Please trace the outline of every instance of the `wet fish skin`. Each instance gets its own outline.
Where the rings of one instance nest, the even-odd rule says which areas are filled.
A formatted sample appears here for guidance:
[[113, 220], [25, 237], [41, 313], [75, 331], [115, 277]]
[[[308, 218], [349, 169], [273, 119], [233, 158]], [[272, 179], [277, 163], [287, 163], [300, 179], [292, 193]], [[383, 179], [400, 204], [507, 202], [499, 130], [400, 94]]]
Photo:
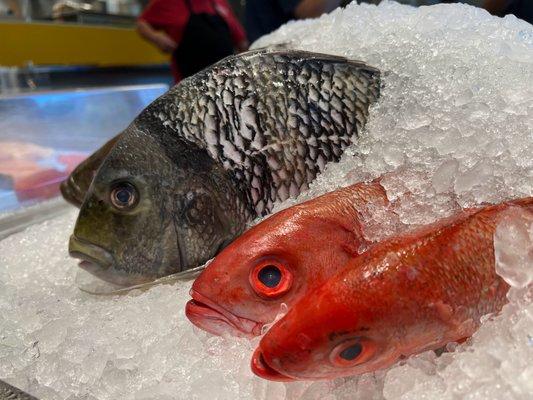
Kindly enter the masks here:
[[[464, 211], [455, 216], [375, 245], [360, 256], [352, 260], [337, 274], [317, 290], [300, 301], [263, 337], [252, 359], [252, 371], [265, 379], [284, 381], [326, 379], [365, 373], [389, 367], [400, 359], [426, 350], [437, 349], [453, 341], [459, 341], [472, 335], [479, 325], [482, 315], [498, 312], [506, 302], [506, 294], [509, 287], [495, 272], [493, 237], [500, 215], [511, 207], [520, 207], [533, 212], [533, 197]], [[352, 362], [339, 358], [341, 352], [348, 348], [356, 355]]]
[[[377, 208], [386, 209], [388, 200], [384, 189], [378, 180], [345, 187], [276, 213], [248, 230], [218, 254], [194, 282], [191, 291], [192, 300], [186, 305], [186, 314], [193, 324], [213, 334], [227, 334], [249, 337], [259, 335], [264, 326], [274, 320], [283, 303], [290, 308], [295, 302], [318, 287], [341, 268], [352, 258], [357, 256], [370, 245], [362, 233], [364, 221], [360, 216]], [[258, 267], [269, 265], [281, 266], [284, 275], [289, 275], [293, 282], [288, 290], [273, 297], [265, 297], [261, 287], [254, 284], [250, 277]]]
[[28, 394], [28, 393], [24, 392], [17, 388], [7, 383], [0, 379], [0, 400], [37, 400], [37, 398]]
[[76, 167], [69, 176], [69, 177], [60, 184], [60, 190], [64, 199], [73, 205], [79, 208], [83, 202], [84, 198], [95, 175], [98, 169], [114, 146], [120, 137], [120, 134], [119, 134], [107, 142], [90, 156]]
[[[212, 257], [245, 229], [245, 224], [257, 216], [268, 214], [276, 201], [281, 201], [304, 190], [329, 161], [337, 161], [346, 147], [356, 139], [368, 117], [368, 108], [379, 95], [379, 71], [362, 64], [339, 57], [295, 51], [277, 51], [261, 50], [230, 57], [180, 83], [145, 109], [121, 136], [100, 168], [82, 206], [71, 242], [71, 254], [88, 261], [84, 266], [104, 279], [123, 284], [137, 284], [200, 265]], [[141, 200], [136, 208], [128, 212], [118, 212], [109, 202], [110, 187], [118, 181], [129, 182], [139, 191]], [[206, 203], [209, 215], [202, 217], [203, 210], [190, 205]], [[187, 221], [188, 210], [200, 216]]]

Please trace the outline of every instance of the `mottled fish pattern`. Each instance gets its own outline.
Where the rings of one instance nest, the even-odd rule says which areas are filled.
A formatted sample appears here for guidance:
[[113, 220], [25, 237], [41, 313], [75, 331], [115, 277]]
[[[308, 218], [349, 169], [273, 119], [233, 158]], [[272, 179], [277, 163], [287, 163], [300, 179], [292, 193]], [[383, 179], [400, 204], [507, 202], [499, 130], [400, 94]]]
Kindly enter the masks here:
[[267, 215], [275, 203], [300, 194], [329, 161], [338, 161], [344, 149], [356, 139], [368, 119], [368, 108], [379, 97], [380, 83], [379, 71], [362, 63], [335, 56], [298, 51], [275, 51], [261, 50], [230, 58], [176, 86], [150, 106], [145, 113], [159, 119], [163, 125], [171, 128], [175, 133], [203, 148], [226, 169], [232, 171], [241, 191], [245, 194], [248, 208], [253, 217]]

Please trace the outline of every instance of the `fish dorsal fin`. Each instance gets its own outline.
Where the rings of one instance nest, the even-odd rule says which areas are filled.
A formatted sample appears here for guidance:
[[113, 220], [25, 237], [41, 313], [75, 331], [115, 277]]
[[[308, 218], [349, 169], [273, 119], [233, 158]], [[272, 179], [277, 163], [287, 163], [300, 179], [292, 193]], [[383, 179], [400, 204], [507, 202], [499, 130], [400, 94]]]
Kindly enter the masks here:
[[294, 59], [311, 60], [318, 60], [325, 63], [346, 63], [356, 67], [363, 68], [379, 77], [380, 73], [380, 70], [371, 66], [364, 62], [359, 60], [351, 59], [338, 55], [329, 54], [289, 48], [290, 43], [281, 43], [272, 46], [257, 48], [238, 55], [245, 58], [252, 58], [258, 55], [268, 54], [271, 55], [277, 55], [285, 57], [289, 57]]

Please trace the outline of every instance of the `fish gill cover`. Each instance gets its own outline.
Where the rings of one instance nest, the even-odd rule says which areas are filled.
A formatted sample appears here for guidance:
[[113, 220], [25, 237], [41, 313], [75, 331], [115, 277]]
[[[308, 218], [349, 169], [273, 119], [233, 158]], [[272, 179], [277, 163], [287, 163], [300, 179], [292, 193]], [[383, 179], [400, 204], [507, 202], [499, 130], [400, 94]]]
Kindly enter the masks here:
[[[487, 320], [472, 339], [439, 357], [428, 351], [386, 371], [327, 382], [272, 383], [253, 377], [248, 365], [254, 344], [242, 339], [212, 337], [193, 328], [182, 313], [191, 283], [155, 287], [146, 292], [117, 297], [95, 297], [83, 293], [73, 284], [76, 268], [63, 249], [73, 223], [74, 211], [0, 241], [0, 377], [41, 398], [76, 399], [352, 399], [417, 399], [422, 398], [527, 399], [533, 391], [533, 328], [531, 299], [533, 223], [529, 214], [513, 211], [503, 219], [494, 237], [498, 272], [514, 287], [509, 295], [511, 301], [498, 316]], [[460, 207], [533, 195], [533, 26], [510, 16], [500, 20], [479, 9], [463, 5], [447, 5], [416, 8], [385, 2], [379, 6], [353, 5], [316, 20], [291, 23], [259, 41], [256, 46], [289, 41], [299, 49], [326, 52], [362, 60], [382, 70], [384, 87], [361, 141], [348, 152], [338, 165], [330, 165], [308, 192], [299, 197], [298, 202], [347, 184], [388, 173], [382, 182], [390, 198], [403, 198], [393, 205], [400, 218], [390, 224], [370, 209], [367, 216], [369, 224], [365, 235], [376, 240], [453, 213]], [[295, 201], [287, 201], [276, 209], [291, 206]]]

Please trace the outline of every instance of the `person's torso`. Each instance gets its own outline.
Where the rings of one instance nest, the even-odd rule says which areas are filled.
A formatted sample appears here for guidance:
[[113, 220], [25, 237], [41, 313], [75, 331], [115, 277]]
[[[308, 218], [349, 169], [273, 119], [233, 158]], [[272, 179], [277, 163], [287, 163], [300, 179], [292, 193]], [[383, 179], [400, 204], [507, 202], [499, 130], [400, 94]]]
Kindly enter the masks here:
[[270, 33], [285, 23], [294, 18], [293, 13], [286, 13], [276, 0], [248, 0], [246, 4], [245, 24], [248, 37], [251, 43], [265, 34]]
[[183, 30], [181, 39], [178, 43], [178, 45], [172, 56], [173, 60], [179, 69], [182, 77], [187, 77], [192, 75], [212, 64], [234, 53], [231, 32], [229, 26], [216, 4], [212, 3], [213, 9], [213, 13], [209, 8], [201, 9], [195, 9], [193, 0], [185, 0], [189, 9], [189, 17]]
[[227, 7], [223, 3], [216, 0], [166, 0], [159, 5], [160, 13], [164, 16], [160, 19], [165, 23], [154, 24], [156, 28], [164, 30], [172, 39], [178, 43], [182, 40], [183, 34], [189, 22], [191, 14], [204, 14], [216, 16], [217, 15], [226, 20], [230, 12]]

